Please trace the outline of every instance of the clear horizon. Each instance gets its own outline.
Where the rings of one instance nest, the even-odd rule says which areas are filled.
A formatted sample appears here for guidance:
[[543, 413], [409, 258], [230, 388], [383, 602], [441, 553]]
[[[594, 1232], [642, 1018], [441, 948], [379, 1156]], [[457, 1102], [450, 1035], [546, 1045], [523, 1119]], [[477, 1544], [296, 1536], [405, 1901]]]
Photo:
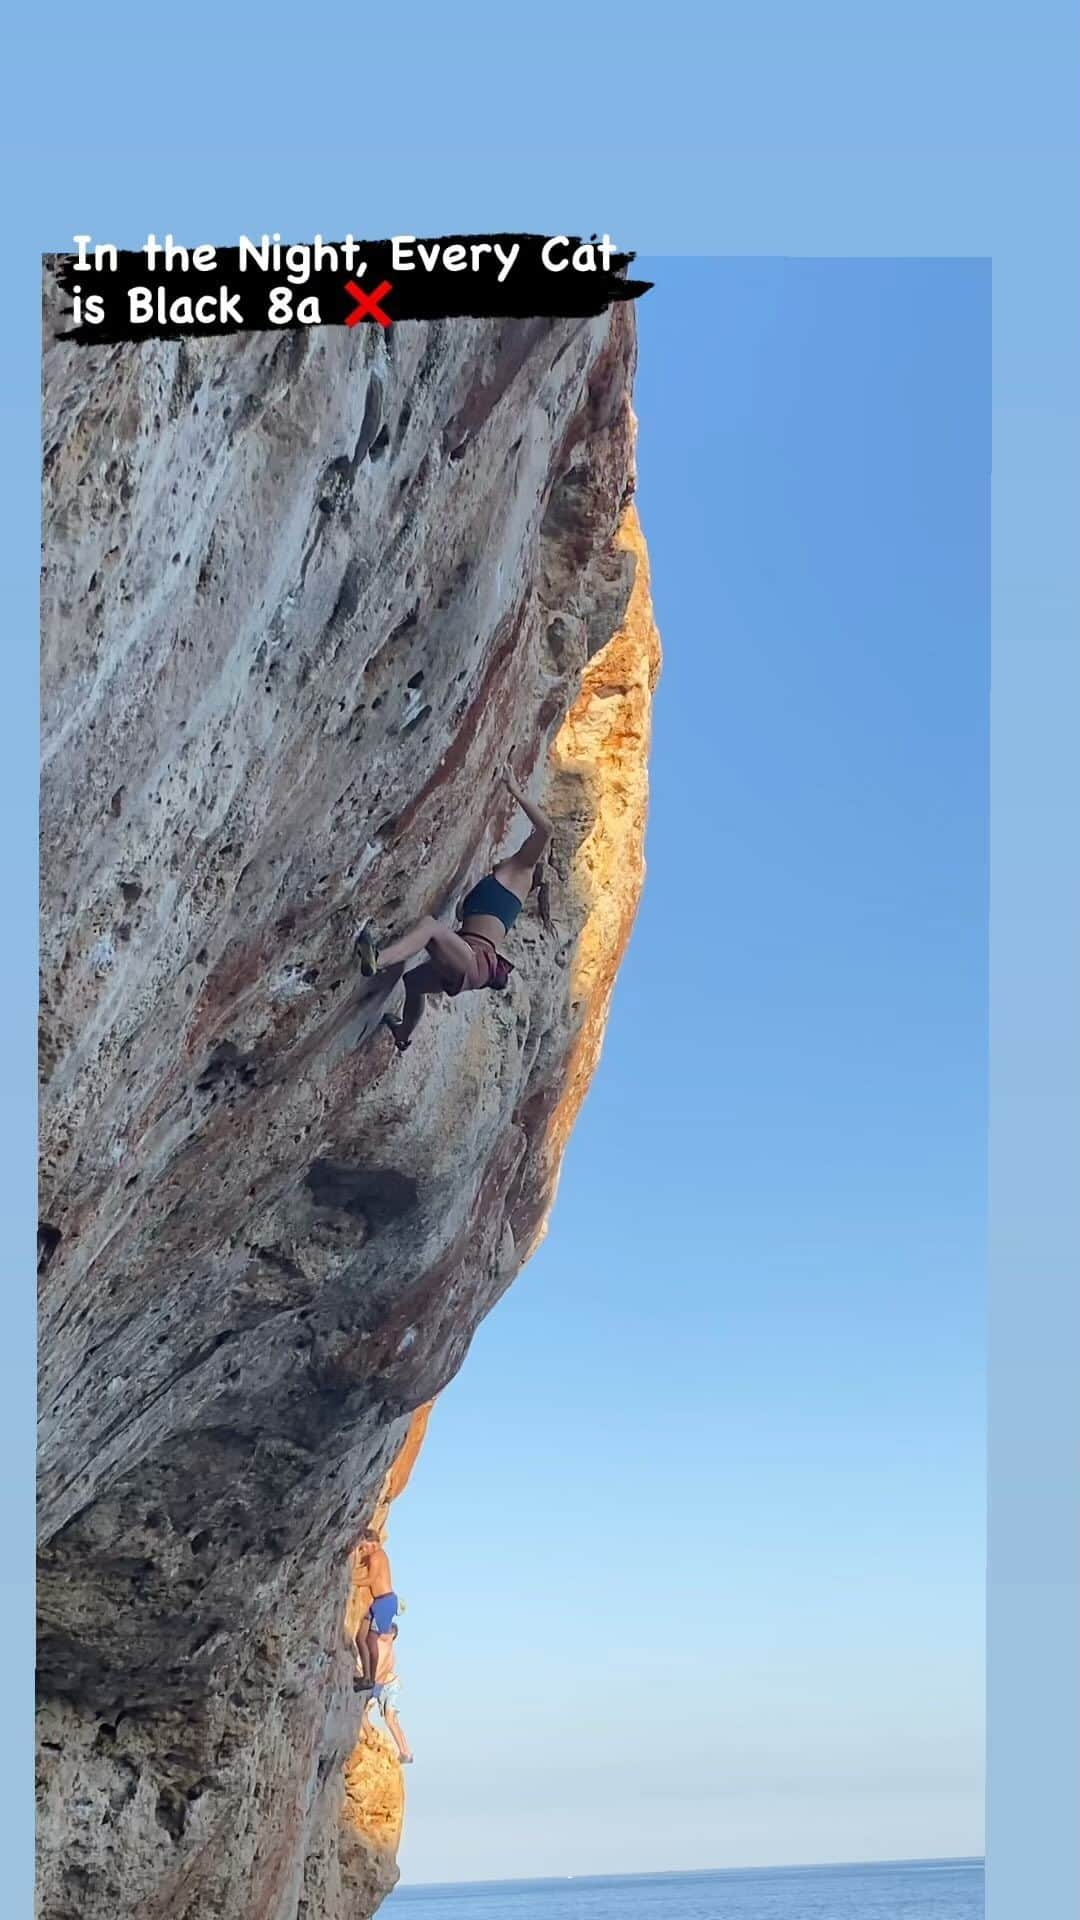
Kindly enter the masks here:
[[494, 1887], [524, 1885], [564, 1884], [566, 1880], [607, 1882], [628, 1879], [663, 1879], [790, 1873], [861, 1871], [876, 1868], [900, 1868], [904, 1869], [961, 1867], [979, 1869], [985, 1868], [985, 1856], [981, 1854], [835, 1861], [831, 1860], [784, 1862], [736, 1867], [669, 1868], [634, 1874], [606, 1872], [492, 1879], [425, 1881], [400, 1880], [392, 1892], [399, 1893], [415, 1890], [469, 1887]]

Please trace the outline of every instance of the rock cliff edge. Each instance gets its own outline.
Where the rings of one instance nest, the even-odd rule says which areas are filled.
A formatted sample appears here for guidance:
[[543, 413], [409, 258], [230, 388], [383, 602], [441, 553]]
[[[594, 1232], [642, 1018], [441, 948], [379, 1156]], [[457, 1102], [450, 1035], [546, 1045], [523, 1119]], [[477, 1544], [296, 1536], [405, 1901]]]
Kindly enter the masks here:
[[[658, 665], [644, 554], [633, 509], [633, 315], [625, 306], [595, 321], [474, 321], [77, 349], [46, 340], [44, 376], [40, 1350], [39, 1916], [50, 1920], [363, 1920], [394, 1882], [402, 1781], [381, 1738], [359, 1732], [346, 1635], [351, 1553], [359, 1530], [407, 1471], [426, 1406], [461, 1364], [476, 1326], [510, 1283], [541, 1235], [566, 1137], [591, 1075], [641, 883], [650, 697]], [[512, 748], [519, 773], [556, 821], [554, 847], [512, 938], [511, 990], [436, 1005], [400, 1059], [380, 1019], [401, 997], [398, 981], [361, 982], [350, 952], [359, 917], [398, 932], [427, 910], [445, 916], [521, 825], [495, 775]]]

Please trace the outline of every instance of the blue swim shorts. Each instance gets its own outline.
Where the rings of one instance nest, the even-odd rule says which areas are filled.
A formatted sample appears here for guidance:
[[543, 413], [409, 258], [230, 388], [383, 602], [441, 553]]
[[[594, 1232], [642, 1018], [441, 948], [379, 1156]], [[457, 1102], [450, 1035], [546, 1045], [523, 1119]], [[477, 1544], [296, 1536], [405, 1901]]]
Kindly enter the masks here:
[[377, 1635], [388, 1633], [395, 1622], [398, 1609], [397, 1595], [392, 1592], [374, 1599], [369, 1614], [370, 1623]]

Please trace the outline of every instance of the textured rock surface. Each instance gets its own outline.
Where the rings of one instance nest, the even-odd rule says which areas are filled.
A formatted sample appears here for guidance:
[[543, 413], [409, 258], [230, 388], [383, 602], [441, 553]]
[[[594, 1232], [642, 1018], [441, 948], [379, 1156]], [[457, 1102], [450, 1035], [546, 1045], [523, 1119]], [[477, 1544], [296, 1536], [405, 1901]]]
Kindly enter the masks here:
[[[596, 1058], [612, 981], [640, 889], [648, 709], [657, 656], [631, 495], [633, 315], [625, 308], [594, 322], [474, 322], [80, 350], [46, 346], [43, 625], [39, 1909], [43, 1918], [338, 1920], [369, 1913], [392, 1881], [401, 1784], [376, 1736], [360, 1743], [345, 1631], [352, 1544], [380, 1499], [411, 1420], [460, 1365], [475, 1326], [510, 1282], [541, 1232], [564, 1139]], [[504, 841], [511, 813], [492, 776], [511, 746], [558, 823], [552, 854], [513, 938], [513, 988], [435, 1008], [403, 1060], [378, 1022], [397, 984], [359, 982], [349, 952], [358, 913], [396, 930], [429, 908], [445, 914]]]

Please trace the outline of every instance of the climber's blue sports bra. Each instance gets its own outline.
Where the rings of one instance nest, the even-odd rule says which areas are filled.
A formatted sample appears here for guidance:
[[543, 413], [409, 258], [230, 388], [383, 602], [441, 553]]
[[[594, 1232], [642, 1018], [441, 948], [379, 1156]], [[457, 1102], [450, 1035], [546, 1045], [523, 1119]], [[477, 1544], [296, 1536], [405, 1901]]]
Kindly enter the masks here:
[[522, 902], [514, 893], [500, 882], [492, 872], [475, 885], [466, 897], [461, 906], [461, 921], [475, 916], [488, 915], [498, 918], [502, 923], [505, 930], [509, 931], [521, 910]]

